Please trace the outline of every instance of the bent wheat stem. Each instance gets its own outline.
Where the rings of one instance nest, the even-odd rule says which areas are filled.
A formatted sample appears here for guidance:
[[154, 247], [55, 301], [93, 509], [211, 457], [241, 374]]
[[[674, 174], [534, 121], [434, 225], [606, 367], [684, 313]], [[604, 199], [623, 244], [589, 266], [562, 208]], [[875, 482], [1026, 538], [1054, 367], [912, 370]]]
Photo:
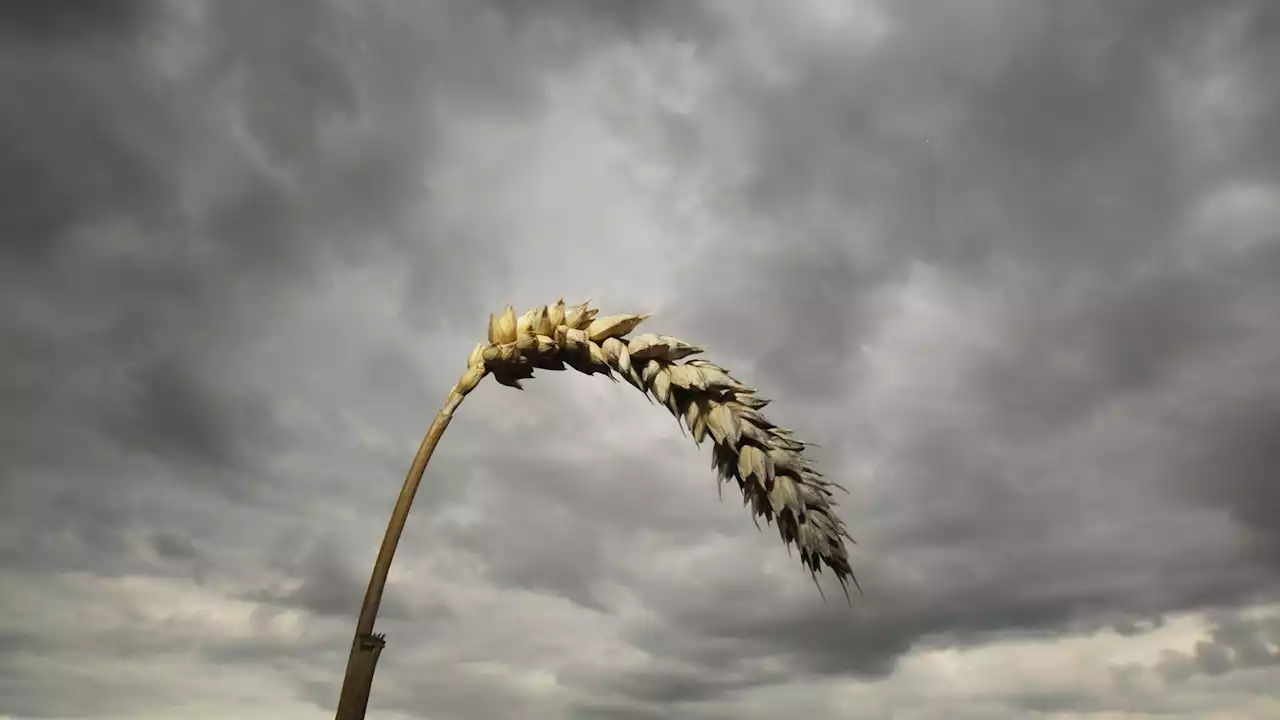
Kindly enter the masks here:
[[517, 318], [511, 305], [501, 315], [490, 315], [488, 342], [477, 345], [468, 358], [467, 368], [426, 433], [407, 474], [384, 535], [361, 609], [340, 695], [336, 720], [360, 720], [364, 717], [376, 663], [385, 639], [372, 633], [391, 563], [413, 500], [430, 457], [463, 398], [489, 373], [501, 384], [521, 389], [521, 380], [533, 377], [533, 369], [562, 370], [567, 366], [586, 374], [603, 374], [615, 381], [620, 377], [668, 409], [684, 425], [699, 446], [707, 437], [713, 441], [712, 458], [720, 483], [735, 480], [753, 516], [777, 521], [778, 531], [788, 549], [794, 544], [814, 581], [824, 565], [835, 574], [848, 600], [848, 580], [861, 590], [849, 564], [844, 540], [854, 542], [833, 509], [832, 488], [839, 488], [812, 468], [802, 452], [810, 445], [793, 438], [790, 430], [773, 425], [760, 411], [769, 404], [719, 366], [702, 359], [686, 359], [704, 350], [670, 336], [647, 334], [626, 338], [648, 315], [615, 315], [599, 317], [589, 303], [568, 307], [560, 299], [554, 305], [538, 307]]

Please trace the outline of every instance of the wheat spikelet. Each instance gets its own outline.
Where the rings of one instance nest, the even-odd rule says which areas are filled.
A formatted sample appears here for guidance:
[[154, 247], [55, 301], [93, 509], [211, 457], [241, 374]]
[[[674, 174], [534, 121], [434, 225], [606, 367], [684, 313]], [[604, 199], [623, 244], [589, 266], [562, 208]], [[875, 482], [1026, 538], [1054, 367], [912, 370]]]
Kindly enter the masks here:
[[511, 305], [489, 319], [488, 342], [477, 345], [468, 359], [468, 369], [450, 396], [460, 398], [474, 389], [487, 373], [501, 384], [521, 389], [521, 380], [531, 378], [535, 369], [562, 370], [567, 366], [587, 374], [604, 374], [617, 382], [618, 376], [670, 411], [700, 446], [709, 436], [713, 446], [713, 468], [718, 471], [717, 487], [735, 480], [758, 528], [758, 516], [771, 523], [776, 519], [778, 531], [788, 550], [794, 545], [815, 583], [823, 564], [836, 575], [848, 599], [848, 580], [861, 590], [850, 566], [844, 540], [854, 542], [833, 509], [832, 488], [839, 488], [811, 467], [803, 452], [810, 445], [793, 438], [790, 430], [773, 425], [760, 411], [769, 403], [733, 377], [727, 370], [703, 359], [690, 359], [703, 349], [672, 337], [650, 333], [626, 338], [648, 315], [601, 315], [587, 303], [567, 308], [562, 299], [549, 306], [537, 307], [517, 317]]

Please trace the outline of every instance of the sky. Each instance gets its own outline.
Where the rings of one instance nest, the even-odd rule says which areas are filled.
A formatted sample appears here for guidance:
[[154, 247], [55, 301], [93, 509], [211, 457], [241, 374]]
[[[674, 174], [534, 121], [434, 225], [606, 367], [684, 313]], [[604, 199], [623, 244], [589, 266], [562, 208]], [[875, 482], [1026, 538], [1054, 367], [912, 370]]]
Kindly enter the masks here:
[[374, 683], [370, 720], [1086, 719], [1280, 718], [1280, 164], [1280, 3], [1236, 1], [622, 0], [11, 2], [0, 20], [0, 719], [305, 720], [332, 718], [360, 599], [392, 504], [419, 440], [496, 309], [590, 299], [606, 313], [653, 312], [644, 328], [688, 339], [770, 399], [771, 419], [818, 443], [812, 460], [850, 493], [838, 497], [862, 593], [846, 604], [828, 573], [822, 597], [770, 527], [758, 532], [732, 490], [719, 500], [708, 455], [630, 387], [570, 373], [540, 373], [521, 393], [488, 380], [463, 403], [431, 462], [395, 561], [377, 629], [389, 637]]

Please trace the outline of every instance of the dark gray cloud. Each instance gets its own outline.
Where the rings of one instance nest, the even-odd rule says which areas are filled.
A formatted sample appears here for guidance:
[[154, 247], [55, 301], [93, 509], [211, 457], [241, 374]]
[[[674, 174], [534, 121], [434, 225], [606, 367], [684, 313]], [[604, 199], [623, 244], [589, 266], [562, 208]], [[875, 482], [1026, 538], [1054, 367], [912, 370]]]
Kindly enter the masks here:
[[715, 37], [720, 29], [717, 20], [705, 4], [682, 2], [678, 0], [655, 0], [643, 3], [628, 2], [624, 0], [546, 0], [536, 3], [519, 2], [515, 0], [488, 0], [485, 4], [494, 7], [504, 16], [524, 25], [539, 23], [565, 25], [576, 30], [584, 27], [603, 27], [608, 34], [634, 39], [655, 31], [676, 36], [705, 40]]
[[[698, 656], [706, 642], [741, 638], [758, 643], [700, 675], [708, 691], [743, 657], [785, 657], [803, 672], [885, 676], [911, 647], [973, 642], [1014, 633], [1046, 634], [1157, 619], [1163, 614], [1274, 597], [1274, 485], [1265, 471], [1274, 434], [1274, 383], [1264, 377], [1229, 378], [1225, 359], [1272, 368], [1280, 357], [1272, 322], [1243, 308], [1276, 302], [1273, 251], [1265, 244], [1233, 259], [1187, 265], [1178, 255], [1189, 208], [1223, 166], [1261, 182], [1274, 182], [1280, 165], [1242, 167], [1236, 161], [1265, 151], [1261, 135], [1245, 132], [1219, 168], [1188, 167], [1159, 71], [1211, 41], [1231, 67], [1267, 67], [1275, 54], [1257, 29], [1275, 23], [1271, 7], [1243, 5], [1190, 12], [1089, 3], [1050, 9], [992, 3], [954, 15], [918, 5], [893, 6], [903, 28], [887, 49], [855, 64], [840, 52], [799, 54], [795, 84], [767, 85], [744, 73], [739, 80], [757, 171], [744, 183], [743, 212], [778, 239], [778, 248], [717, 260], [713, 289], [692, 291], [703, 302], [683, 320], [735, 353], [760, 359], [753, 382], [791, 399], [838, 395], [847, 413], [841, 428], [879, 428], [849, 445], [880, 460], [874, 483], [850, 502], [870, 596], [854, 612], [731, 602], [744, 591], [736, 585], [649, 598], [663, 612], [638, 635], [649, 653], [684, 661]], [[951, 356], [918, 360], [903, 372], [954, 373], [959, 384], [920, 382], [944, 396], [899, 398], [924, 409], [881, 418], [867, 389], [878, 382], [859, 348], [876, 348], [896, 330], [884, 327], [882, 298], [911, 291], [913, 277], [942, 278], [940, 303], [982, 299], [943, 314], [952, 327], [928, 327], [975, 343]], [[830, 206], [848, 207], [844, 228], [828, 224]], [[1056, 697], [1050, 705], [1085, 710], [1073, 697]]]
[[15, 40], [35, 40], [40, 41], [79, 40], [99, 34], [133, 30], [145, 17], [146, 3], [133, 0], [93, 0], [73, 6], [62, 4], [20, 0], [8, 6], [2, 26], [6, 35]]
[[[82, 13], [32, 9], [23, 23], [52, 32], [94, 31], [89, 42], [52, 45], [39, 34], [13, 45], [5, 56], [4, 128], [0, 159], [10, 189], [0, 216], [5, 242], [3, 331], [6, 341], [5, 486], [14, 492], [46, 493], [64, 473], [129, 473], [140, 463], [159, 462], [178, 481], [198, 482], [237, 498], [259, 491], [266, 457], [304, 442], [284, 428], [263, 382], [228, 370], [256, 343], [289, 364], [325, 356], [327, 339], [305, 340], [265, 328], [281, 298], [308, 292], [332, 268], [388, 257], [453, 303], [464, 302], [470, 286], [457, 283], [449, 262], [471, 263], [484, 244], [404, 225], [420, 194], [433, 145], [436, 104], [448, 105], [432, 76], [405, 75], [449, 39], [422, 22], [406, 23], [381, 7], [352, 12], [315, 6], [302, 11], [198, 5], [195, 17], [183, 17], [182, 6], [102, 5]], [[56, 476], [39, 490], [14, 484], [19, 474]], [[376, 54], [366, 47], [369, 36], [379, 37]], [[491, 278], [502, 269], [489, 260]]]
[[[814, 457], [852, 491], [840, 506], [859, 544], [854, 559], [866, 596], [824, 605], [769, 529], [757, 534], [731, 491], [719, 502], [706, 458], [662, 411], [603, 379], [544, 374], [523, 395], [487, 385], [467, 400], [433, 462], [402, 546], [380, 624], [392, 641], [380, 665], [374, 710], [440, 718], [776, 717], [783, 710], [827, 717], [852, 702], [942, 717], [1017, 717], [1029, 712], [1226, 712], [1264, 694], [1240, 679], [1275, 671], [1274, 623], [1254, 610], [1280, 598], [1275, 467], [1280, 428], [1280, 282], [1280, 162], [1268, 129], [1277, 124], [1280, 10], [1267, 3], [1032, 3], [995, 0], [967, 5], [804, 3], [781, 15], [767, 3], [492, 2], [257, 4], [17, 3], [0, 24], [0, 340], [0, 602], [0, 713], [28, 717], [134, 713], [167, 705], [225, 711], [227, 699], [209, 671], [243, 672], [245, 693], [293, 718], [328, 712], [376, 543], [413, 447], [492, 309], [562, 291], [660, 310], [653, 327], [698, 342], [769, 398], [774, 419], [821, 444]], [[1095, 686], [1028, 685], [943, 701], [911, 691], [932, 651], [980, 652], [1022, 642], [1059, 654], [1062, 638], [1112, 632], [1131, 648], [1178, 630], [1178, 618], [1206, 612], [1213, 625], [1201, 644]], [[181, 690], [141, 692], [166, 667]]]
[[1280, 531], [1275, 526], [1273, 509], [1280, 506], [1280, 491], [1277, 487], [1272, 470], [1280, 459], [1277, 455], [1277, 442], [1280, 438], [1280, 395], [1272, 391], [1240, 398], [1229, 407], [1216, 408], [1195, 418], [1184, 427], [1191, 439], [1177, 458], [1185, 462], [1184, 473], [1178, 476], [1182, 489], [1195, 499], [1225, 508], [1234, 520], [1249, 531], [1257, 540], [1256, 552], [1273, 568], [1280, 567]]
[[[247, 593], [246, 599], [284, 608], [295, 608], [321, 616], [346, 618], [353, 607], [358, 607], [366, 589], [367, 579], [366, 558], [362, 555], [355, 557], [341, 545], [335, 535], [327, 535], [300, 553], [297, 547], [283, 546], [271, 558], [270, 566], [285, 577], [271, 586]], [[380, 617], [390, 621], [414, 620], [424, 622], [430, 619], [440, 620], [448, 608], [431, 602], [431, 598], [407, 598], [399, 588], [389, 588], [380, 605]]]

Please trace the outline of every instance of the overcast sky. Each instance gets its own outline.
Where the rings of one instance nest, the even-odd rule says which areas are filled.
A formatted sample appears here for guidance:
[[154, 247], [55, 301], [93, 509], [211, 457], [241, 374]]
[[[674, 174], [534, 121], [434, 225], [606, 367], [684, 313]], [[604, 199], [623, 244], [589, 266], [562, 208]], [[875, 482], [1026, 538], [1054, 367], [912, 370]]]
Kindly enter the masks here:
[[630, 387], [567, 373], [540, 373], [522, 394], [487, 380], [462, 406], [431, 464], [395, 564], [378, 628], [390, 637], [375, 679], [370, 720], [762, 720], [766, 718], [1280, 718], [1280, 97], [1280, 4], [1269, 2], [942, 0], [305, 2], [5, 2], [0, 39], [0, 719], [303, 720], [331, 718], [364, 585], [406, 465], [493, 309], [590, 298], [607, 312], [654, 312], [647, 326], [707, 346], [710, 357], [776, 401], [770, 417], [820, 444], [813, 460], [851, 492], [840, 501], [864, 595], [826, 604], [771, 528], [759, 533], [731, 491], [718, 500], [708, 455]]

